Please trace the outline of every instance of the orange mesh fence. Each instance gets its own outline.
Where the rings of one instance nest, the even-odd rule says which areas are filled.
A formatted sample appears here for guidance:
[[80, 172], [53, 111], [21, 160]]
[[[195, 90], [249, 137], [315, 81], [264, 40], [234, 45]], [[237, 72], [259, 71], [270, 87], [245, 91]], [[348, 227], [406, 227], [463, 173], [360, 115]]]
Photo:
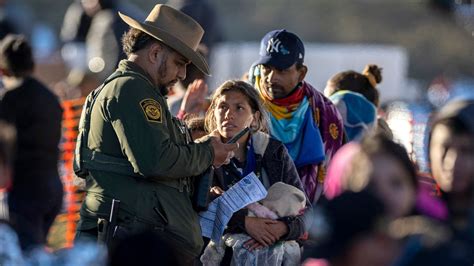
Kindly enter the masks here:
[[63, 111], [62, 136], [60, 146], [60, 157], [59, 166], [61, 179], [63, 183], [64, 189], [63, 209], [56, 218], [48, 236], [48, 246], [54, 250], [65, 248], [72, 248], [77, 224], [79, 217], [79, 210], [84, 196], [84, 192], [79, 187], [74, 184], [75, 177], [72, 165], [76, 140], [78, 133], [78, 124], [85, 98], [70, 100], [62, 102]]

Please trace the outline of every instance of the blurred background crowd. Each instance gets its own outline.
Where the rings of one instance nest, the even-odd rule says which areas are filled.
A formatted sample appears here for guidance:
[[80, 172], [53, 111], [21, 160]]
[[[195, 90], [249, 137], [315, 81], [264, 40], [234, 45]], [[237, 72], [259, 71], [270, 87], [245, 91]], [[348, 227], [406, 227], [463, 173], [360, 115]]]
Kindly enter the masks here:
[[[148, 12], [156, 3], [166, 3], [183, 11], [199, 22], [206, 31], [198, 51], [210, 62], [212, 76], [206, 79], [205, 99], [225, 80], [243, 77], [257, 57], [260, 38], [269, 30], [283, 28], [298, 34], [306, 48], [305, 63], [308, 67], [307, 81], [322, 92], [331, 78], [337, 73], [348, 70], [362, 71], [371, 63], [383, 69], [383, 76], [375, 84], [381, 95], [375, 104], [377, 115], [385, 120], [394, 140], [405, 148], [409, 159], [417, 165], [417, 180], [426, 185], [429, 196], [440, 198], [442, 188], [433, 180], [428, 150], [433, 116], [437, 110], [449, 102], [461, 99], [474, 99], [474, 3], [470, 0], [336, 0], [292, 0], [177, 0], [163, 1], [141, 0], [76, 0], [72, 1], [36, 0], [0, 0], [0, 40], [10, 33], [23, 34], [31, 45], [36, 65], [34, 75], [57, 95], [63, 109], [59, 171], [64, 193], [62, 207], [48, 235], [47, 247], [53, 251], [72, 248], [80, 204], [83, 198], [82, 184], [74, 175], [71, 164], [77, 135], [77, 125], [85, 97], [115, 70], [118, 62], [125, 57], [120, 40], [128, 27], [118, 16], [118, 11], [143, 21]], [[195, 81], [203, 76], [190, 66], [186, 80], [174, 87], [168, 98], [171, 112], [178, 116], [185, 91], [200, 86]], [[327, 206], [335, 212], [328, 215], [337, 221], [348, 201], [378, 210], [378, 203], [366, 195], [345, 195]], [[375, 242], [362, 242], [354, 252], [362, 252], [362, 245], [378, 243], [390, 247], [394, 244], [379, 235], [378, 227], [360, 229], [369, 237], [379, 236]], [[372, 152], [369, 146], [387, 148], [384, 143], [372, 143], [368, 140], [355, 149], [369, 157], [383, 151]], [[355, 215], [370, 225], [379, 213], [361, 214], [361, 210]], [[329, 242], [319, 249], [322, 253], [327, 248], [334, 251], [339, 249], [339, 243]], [[413, 230], [420, 230], [422, 221], [412, 219]], [[409, 220], [401, 220], [391, 226], [402, 228]], [[355, 234], [352, 228], [346, 229], [348, 235]], [[432, 231], [439, 230], [430, 224]], [[358, 258], [346, 257], [355, 262]], [[334, 238], [347, 236], [342, 233]], [[445, 236], [430, 236], [439, 239]], [[82, 254], [77, 250], [75, 256]]]

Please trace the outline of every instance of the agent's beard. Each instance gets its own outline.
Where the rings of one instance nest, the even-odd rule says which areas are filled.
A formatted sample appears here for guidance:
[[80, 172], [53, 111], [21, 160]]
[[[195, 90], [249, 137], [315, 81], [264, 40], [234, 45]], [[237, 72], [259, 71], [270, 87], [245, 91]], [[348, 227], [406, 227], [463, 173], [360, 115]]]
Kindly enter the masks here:
[[[169, 53], [167, 51], [163, 56], [159, 67], [158, 70], [158, 74], [161, 80], [165, 80], [165, 79], [167, 75], [167, 66], [166, 61], [167, 63]], [[172, 81], [164, 83], [158, 85], [159, 90], [162, 95], [165, 96], [169, 93], [169, 89], [176, 84], [178, 80], [172, 80]]]
[[[166, 79], [167, 68], [166, 64], [168, 57], [168, 52], [164, 52], [163, 57], [161, 59], [160, 67], [159, 65], [158, 72], [159, 76], [161, 79], [162, 81], [165, 77]], [[169, 93], [168, 92], [167, 84], [159, 84], [158, 86], [160, 93], [164, 96], [165, 96]]]

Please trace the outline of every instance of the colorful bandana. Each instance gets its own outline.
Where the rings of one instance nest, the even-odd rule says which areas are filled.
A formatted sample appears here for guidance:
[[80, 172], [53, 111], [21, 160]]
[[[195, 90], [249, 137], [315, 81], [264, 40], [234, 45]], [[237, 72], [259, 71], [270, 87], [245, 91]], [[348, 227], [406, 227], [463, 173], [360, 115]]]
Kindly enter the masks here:
[[[265, 108], [272, 114], [272, 116], [279, 120], [284, 119], [292, 119], [293, 114], [299, 107], [303, 99], [304, 95], [302, 88], [298, 88], [292, 93], [287, 97], [283, 99], [276, 99], [272, 100], [265, 90], [256, 85], [256, 87], [263, 100]], [[260, 76], [255, 76], [256, 82], [255, 84], [259, 84], [260, 80]]]
[[316, 164], [324, 160], [325, 156], [322, 139], [319, 130], [315, 123], [307, 98], [305, 97], [298, 111], [291, 120], [283, 119], [279, 120], [271, 116], [271, 135], [275, 138], [283, 142], [287, 148], [290, 155], [294, 161], [296, 167], [301, 167], [305, 165], [309, 165]]
[[318, 127], [315, 123], [312, 110], [309, 103], [308, 97], [304, 95], [303, 84], [290, 95], [283, 99], [270, 100], [265, 91], [259, 87], [259, 83], [260, 75], [256, 79], [256, 87], [264, 101], [264, 105], [270, 113], [270, 130], [271, 136], [279, 140], [284, 143], [288, 150], [290, 155], [295, 163], [296, 167], [300, 167], [307, 165], [316, 164], [324, 160], [325, 156], [322, 139]]

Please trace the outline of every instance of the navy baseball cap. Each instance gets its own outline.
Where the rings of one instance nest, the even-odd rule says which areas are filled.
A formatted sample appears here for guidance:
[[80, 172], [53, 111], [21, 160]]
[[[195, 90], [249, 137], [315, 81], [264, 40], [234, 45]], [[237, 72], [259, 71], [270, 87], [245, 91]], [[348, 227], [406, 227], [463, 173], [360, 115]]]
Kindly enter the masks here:
[[281, 70], [286, 69], [297, 63], [303, 63], [304, 59], [304, 46], [300, 38], [293, 33], [289, 32], [284, 29], [270, 31], [261, 40], [259, 53], [260, 57], [253, 65], [258, 65], [262, 64], [269, 65]]

